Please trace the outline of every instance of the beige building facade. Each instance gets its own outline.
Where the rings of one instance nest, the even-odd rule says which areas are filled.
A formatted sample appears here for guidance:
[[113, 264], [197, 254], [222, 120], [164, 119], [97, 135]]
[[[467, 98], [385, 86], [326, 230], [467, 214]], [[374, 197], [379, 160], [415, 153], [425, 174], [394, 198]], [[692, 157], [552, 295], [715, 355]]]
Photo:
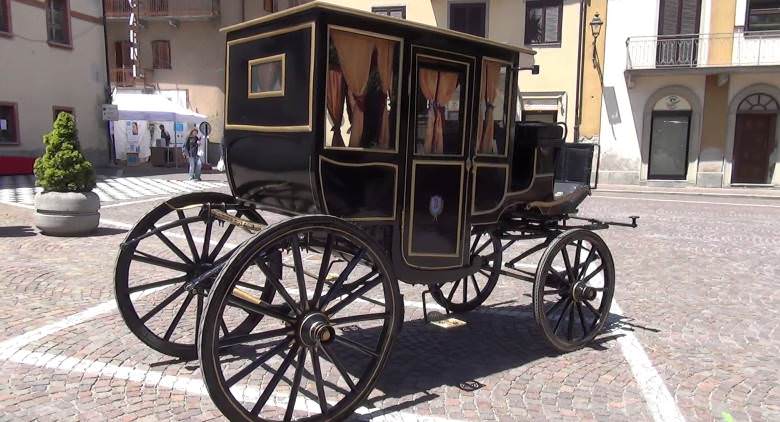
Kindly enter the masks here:
[[[601, 181], [619, 184], [642, 184], [660, 186], [698, 186], [711, 187], [780, 185], [780, 41], [780, 0], [609, 0], [609, 29], [606, 36], [603, 109], [601, 115]], [[638, 21], [633, 16], [646, 16]]]
[[82, 151], [97, 167], [108, 164], [108, 147], [106, 123], [102, 119], [101, 106], [106, 100], [107, 78], [101, 0], [0, 0], [0, 105], [0, 162], [9, 169], [22, 163], [21, 168], [31, 167], [31, 159], [42, 154], [44, 147], [42, 136], [50, 131], [55, 114], [59, 111], [68, 111], [75, 115]]

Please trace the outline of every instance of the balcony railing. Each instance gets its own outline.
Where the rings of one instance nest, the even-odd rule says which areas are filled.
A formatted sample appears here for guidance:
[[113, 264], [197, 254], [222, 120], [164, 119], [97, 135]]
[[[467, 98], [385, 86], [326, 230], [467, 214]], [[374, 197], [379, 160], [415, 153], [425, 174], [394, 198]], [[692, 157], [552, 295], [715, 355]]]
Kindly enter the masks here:
[[730, 33], [678, 35], [640, 37], [631, 37], [626, 41], [627, 51], [627, 70], [723, 67], [780, 65], [780, 30], [771, 32], [751, 33], [736, 32]]
[[110, 69], [110, 79], [113, 85], [119, 87], [133, 87], [140, 86], [142, 87], [152, 82], [153, 70], [151, 69], [143, 69], [143, 76], [133, 77], [132, 68], [130, 67], [120, 67]]
[[[139, 0], [139, 18], [210, 18], [218, 15], [219, 10], [217, 1], [213, 0]], [[107, 18], [128, 18], [130, 13], [130, 8], [127, 0], [107, 0], [105, 13]]]

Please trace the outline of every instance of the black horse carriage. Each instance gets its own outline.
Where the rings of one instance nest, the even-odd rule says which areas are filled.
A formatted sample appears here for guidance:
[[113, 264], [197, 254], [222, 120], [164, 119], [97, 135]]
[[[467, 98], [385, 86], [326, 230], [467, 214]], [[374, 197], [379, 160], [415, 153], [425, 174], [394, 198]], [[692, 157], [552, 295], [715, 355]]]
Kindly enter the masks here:
[[[336, 420], [346, 418], [370, 394], [403, 323], [403, 301], [397, 281], [426, 285], [433, 299], [448, 312], [468, 312], [486, 301], [501, 275], [533, 282], [533, 311], [542, 335], [559, 351], [574, 351], [591, 341], [605, 324], [615, 286], [614, 264], [608, 247], [594, 231], [615, 224], [575, 216], [578, 204], [591, 192], [593, 145], [564, 143], [565, 126], [516, 121], [518, 71], [532, 67], [533, 52], [464, 34], [316, 2], [227, 28], [224, 155], [232, 194], [196, 193], [168, 199], [141, 219], [123, 242], [115, 270], [116, 296], [121, 313], [131, 331], [154, 350], [186, 360], [199, 358], [207, 389], [219, 409], [231, 420]], [[525, 241], [537, 244], [515, 253]], [[541, 251], [538, 263], [525, 262]]]

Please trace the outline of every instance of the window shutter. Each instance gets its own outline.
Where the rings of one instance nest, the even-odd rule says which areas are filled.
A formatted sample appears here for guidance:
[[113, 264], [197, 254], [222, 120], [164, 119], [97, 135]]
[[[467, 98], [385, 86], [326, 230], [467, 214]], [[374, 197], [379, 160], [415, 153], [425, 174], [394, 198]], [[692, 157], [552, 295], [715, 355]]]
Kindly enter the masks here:
[[558, 42], [560, 41], [559, 37], [560, 13], [560, 8], [557, 6], [553, 6], [545, 8], [544, 28], [544, 42], [551, 43]]
[[264, 9], [266, 12], [273, 13], [274, 11], [274, 0], [264, 0]]
[[682, 7], [680, 23], [680, 34], [695, 34], [699, 32], [698, 24], [699, 18], [699, 4], [700, 0], [682, 0]]
[[680, 0], [662, 0], [661, 7], [661, 14], [662, 12], [661, 21], [659, 27], [659, 35], [671, 35], [679, 33], [678, 28]]

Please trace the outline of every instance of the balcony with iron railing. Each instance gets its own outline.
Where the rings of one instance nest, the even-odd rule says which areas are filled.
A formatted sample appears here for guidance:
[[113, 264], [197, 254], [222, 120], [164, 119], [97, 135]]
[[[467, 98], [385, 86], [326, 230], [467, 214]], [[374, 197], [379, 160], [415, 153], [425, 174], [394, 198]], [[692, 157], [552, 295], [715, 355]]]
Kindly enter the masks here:
[[153, 69], [143, 69], [138, 76], [133, 76], [133, 72], [132, 67], [127, 66], [125, 67], [115, 67], [111, 69], [109, 73], [112, 86], [125, 88], [132, 87], [144, 87], [154, 83], [153, 76], [154, 72]]
[[752, 32], [747, 33], [739, 31], [734, 33], [722, 33], [631, 37], [626, 40], [627, 54], [627, 70], [632, 71], [646, 70], [655, 71], [669, 70], [741, 67], [780, 66], [780, 31]]
[[[153, 19], [157, 18], [164, 19], [208, 19], [219, 15], [219, 5], [217, 0], [139, 0], [139, 18]], [[125, 19], [129, 17], [131, 9], [127, 0], [106, 0], [105, 7], [105, 14], [108, 19]]]

